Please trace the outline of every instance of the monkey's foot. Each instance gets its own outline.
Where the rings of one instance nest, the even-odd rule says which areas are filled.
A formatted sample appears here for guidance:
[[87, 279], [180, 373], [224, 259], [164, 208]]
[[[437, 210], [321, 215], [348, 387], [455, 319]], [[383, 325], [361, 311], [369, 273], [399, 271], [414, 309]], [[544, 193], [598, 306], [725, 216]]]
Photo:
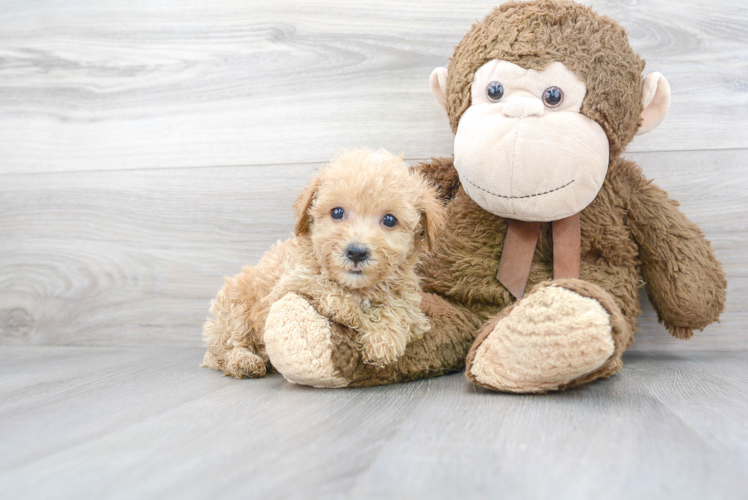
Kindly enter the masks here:
[[614, 338], [620, 337], [619, 330], [626, 327], [621, 311], [612, 297], [598, 286], [584, 281], [571, 279], [546, 282], [537, 286], [523, 299], [485, 325], [475, 341], [467, 357], [466, 376], [479, 386], [504, 392], [533, 393], [561, 389], [613, 374], [621, 369], [620, 348], [617, 353]]
[[331, 325], [329, 320], [317, 312], [305, 299], [294, 293], [289, 293], [272, 305], [265, 324], [264, 340], [271, 363], [289, 382], [317, 387], [345, 387], [349, 382], [339, 374], [332, 361], [333, 344], [331, 338]]

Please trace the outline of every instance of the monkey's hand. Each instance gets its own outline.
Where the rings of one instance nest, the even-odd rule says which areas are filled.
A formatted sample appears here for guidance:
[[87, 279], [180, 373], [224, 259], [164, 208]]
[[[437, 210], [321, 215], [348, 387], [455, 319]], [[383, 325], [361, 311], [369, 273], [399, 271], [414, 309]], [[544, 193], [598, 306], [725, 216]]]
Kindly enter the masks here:
[[694, 329], [702, 329], [717, 319], [724, 308], [725, 300], [726, 279], [721, 265], [716, 259], [710, 243], [698, 226], [686, 218], [678, 208], [678, 203], [668, 197], [666, 193], [646, 179], [629, 164], [631, 177], [628, 183], [632, 192], [624, 198], [629, 200], [628, 212], [630, 228], [639, 248], [642, 264], [642, 272], [649, 298], [658, 315], [659, 320], [674, 337], [686, 339], [691, 337]]
[[333, 361], [332, 324], [329, 319], [319, 314], [309, 302], [295, 293], [289, 293], [271, 305], [265, 327], [265, 342], [268, 355], [274, 367], [290, 382], [305, 385], [334, 388], [347, 386], [348, 380], [340, 374]]

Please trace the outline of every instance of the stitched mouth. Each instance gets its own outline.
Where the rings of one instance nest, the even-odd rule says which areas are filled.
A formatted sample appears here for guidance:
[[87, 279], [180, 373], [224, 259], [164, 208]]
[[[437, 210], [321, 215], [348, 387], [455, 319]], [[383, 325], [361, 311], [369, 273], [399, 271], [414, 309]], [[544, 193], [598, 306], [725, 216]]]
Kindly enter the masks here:
[[536, 197], [552, 193], [560, 190], [570, 185], [576, 181], [573, 179], [565, 184], [556, 188], [542, 192], [528, 195], [516, 196], [512, 196], [497, 194], [487, 190], [471, 181], [470, 179], [465, 178], [466, 181], [473, 186], [493, 196], [505, 199], [520, 199], [527, 198]]

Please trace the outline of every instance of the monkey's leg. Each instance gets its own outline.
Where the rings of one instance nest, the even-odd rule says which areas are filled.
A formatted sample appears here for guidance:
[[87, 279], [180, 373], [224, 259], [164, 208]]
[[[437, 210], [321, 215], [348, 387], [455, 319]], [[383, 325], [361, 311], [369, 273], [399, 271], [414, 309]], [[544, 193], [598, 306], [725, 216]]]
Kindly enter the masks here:
[[266, 325], [265, 338], [267, 351], [273, 366], [291, 382], [319, 387], [357, 387], [382, 385], [441, 375], [464, 368], [465, 357], [480, 326], [495, 312], [496, 308], [474, 311], [455, 305], [436, 295], [424, 294], [421, 304], [422, 309], [432, 322], [432, 327], [422, 338], [407, 345], [405, 354], [396, 361], [383, 367], [378, 367], [365, 363], [357, 341], [355, 332], [337, 323], [332, 322], [317, 313], [306, 300], [292, 293], [272, 305]]
[[[542, 392], [567, 388], [612, 375], [622, 368], [621, 356], [633, 339], [632, 321], [623, 314], [620, 301], [598, 285], [579, 279], [545, 281], [535, 286], [526, 297], [486, 324], [478, 335], [467, 357], [466, 376], [477, 385], [498, 391], [523, 393]], [[635, 311], [631, 311], [635, 322]]]

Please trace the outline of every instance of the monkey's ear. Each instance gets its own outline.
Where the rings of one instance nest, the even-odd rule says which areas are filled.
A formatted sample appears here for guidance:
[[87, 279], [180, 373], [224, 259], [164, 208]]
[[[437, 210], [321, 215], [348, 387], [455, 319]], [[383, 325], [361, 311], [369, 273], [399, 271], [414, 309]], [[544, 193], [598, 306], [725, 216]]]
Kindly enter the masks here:
[[671, 96], [669, 84], [663, 75], [658, 72], [647, 75], [643, 82], [642, 99], [643, 109], [641, 117], [641, 124], [635, 135], [641, 135], [651, 131], [659, 125], [663, 120], [670, 106]]
[[424, 238], [429, 251], [433, 250], [434, 245], [439, 235], [445, 226], [447, 218], [445, 209], [439, 199], [435, 189], [423, 180], [418, 207], [421, 213], [421, 219], [420, 223]]
[[430, 78], [430, 87], [435, 100], [440, 109], [446, 113], [447, 113], [446, 91], [448, 71], [447, 68], [439, 67], [432, 71]]
[[293, 205], [296, 215], [296, 223], [294, 232], [295, 236], [300, 236], [307, 235], [310, 231], [312, 220], [309, 210], [316, 196], [320, 183], [319, 178], [314, 178], [297, 199]]

